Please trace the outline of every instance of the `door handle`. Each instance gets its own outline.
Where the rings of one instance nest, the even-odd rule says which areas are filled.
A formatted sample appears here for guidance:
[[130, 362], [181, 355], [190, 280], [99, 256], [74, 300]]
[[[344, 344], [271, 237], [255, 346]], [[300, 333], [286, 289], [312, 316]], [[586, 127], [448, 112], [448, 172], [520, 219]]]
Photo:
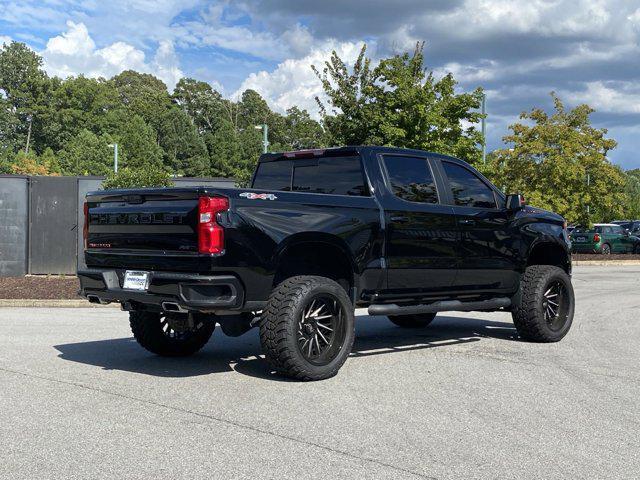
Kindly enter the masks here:
[[475, 220], [467, 219], [462, 219], [457, 222], [462, 225], [472, 226], [476, 224]]
[[407, 223], [410, 221], [409, 217], [403, 216], [391, 216], [390, 219], [391, 221], [399, 223]]

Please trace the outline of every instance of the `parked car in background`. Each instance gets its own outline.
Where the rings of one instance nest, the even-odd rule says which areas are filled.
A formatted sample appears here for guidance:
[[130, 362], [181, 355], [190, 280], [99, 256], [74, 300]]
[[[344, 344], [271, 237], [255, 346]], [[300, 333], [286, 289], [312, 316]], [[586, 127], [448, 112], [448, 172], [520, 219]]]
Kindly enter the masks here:
[[615, 220], [610, 223], [620, 225], [624, 229], [628, 229], [631, 234], [636, 236], [640, 236], [640, 220]]
[[573, 253], [599, 253], [603, 254], [620, 253], [640, 253], [640, 238], [631, 234], [621, 226], [614, 223], [608, 224], [595, 224], [593, 228], [589, 229], [582, 227], [576, 227], [571, 234], [572, 250]]

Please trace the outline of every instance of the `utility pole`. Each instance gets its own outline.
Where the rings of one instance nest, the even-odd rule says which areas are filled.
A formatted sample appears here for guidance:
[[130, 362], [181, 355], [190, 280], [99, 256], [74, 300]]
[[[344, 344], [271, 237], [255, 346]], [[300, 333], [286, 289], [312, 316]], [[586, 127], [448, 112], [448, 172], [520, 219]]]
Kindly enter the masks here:
[[30, 141], [32, 126], [32, 116], [30, 113], [27, 117], [27, 121], [29, 122], [27, 139], [25, 149], [25, 154], [28, 154], [29, 152]]
[[483, 91], [482, 95], [481, 110], [482, 115], [481, 124], [481, 128], [483, 140], [482, 153], [482, 160], [484, 164], [486, 161], [486, 95]]
[[114, 173], [117, 173], [118, 169], [118, 144], [116, 143], [112, 144], [109, 144], [109, 148], [110, 147], [114, 149]]
[[268, 144], [269, 146], [268, 137], [268, 126], [267, 123], [255, 126], [255, 129], [262, 130], [263, 132], [263, 153], [267, 153], [268, 151]]
[[[587, 173], [586, 178], [587, 190], [587, 194], [589, 193], [590, 181], [590, 175], [591, 174]], [[590, 216], [590, 207], [588, 203], [587, 202], [586, 208], [588, 217]], [[589, 221], [590, 223], [590, 219], [589, 217]]]

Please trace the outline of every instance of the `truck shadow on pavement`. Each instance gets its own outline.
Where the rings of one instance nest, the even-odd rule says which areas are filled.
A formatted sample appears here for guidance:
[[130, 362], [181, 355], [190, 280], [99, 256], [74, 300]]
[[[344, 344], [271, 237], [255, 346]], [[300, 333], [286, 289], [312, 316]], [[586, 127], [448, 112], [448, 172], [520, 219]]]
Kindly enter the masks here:
[[[117, 370], [162, 377], [189, 377], [234, 371], [254, 377], [283, 381], [288, 380], [273, 373], [261, 354], [257, 328], [240, 337], [234, 338], [225, 336], [219, 327], [214, 334], [208, 345], [195, 355], [185, 358], [164, 358], [149, 353], [142, 349], [133, 338], [122, 338], [56, 345], [60, 359], [100, 367], [106, 370]], [[424, 329], [404, 329], [391, 324], [385, 317], [368, 317], [364, 315], [356, 317], [356, 337], [351, 357], [362, 357], [408, 351], [467, 344], [479, 341], [484, 337], [505, 340], [518, 340], [512, 323], [456, 317], [438, 316], [430, 326]]]

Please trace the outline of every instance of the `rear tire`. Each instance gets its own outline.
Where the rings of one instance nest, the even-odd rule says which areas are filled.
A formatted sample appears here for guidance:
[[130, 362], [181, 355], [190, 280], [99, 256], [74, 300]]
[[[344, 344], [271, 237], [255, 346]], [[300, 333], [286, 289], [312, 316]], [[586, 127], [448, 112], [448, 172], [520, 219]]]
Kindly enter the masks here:
[[527, 268], [521, 282], [521, 304], [513, 310], [512, 315], [514, 323], [520, 337], [526, 340], [537, 342], [556, 342], [562, 339], [568, 332], [571, 326], [574, 314], [575, 302], [574, 292], [571, 283], [570, 278], [565, 271], [555, 266], [541, 265], [535, 265]]
[[609, 244], [604, 244], [601, 249], [601, 254], [606, 255], [607, 255], [611, 254], [611, 248]]
[[343, 287], [331, 279], [317, 276], [296, 276], [287, 279], [273, 290], [270, 296], [260, 322], [260, 340], [266, 359], [276, 371], [286, 376], [304, 381], [325, 379], [334, 376], [345, 362], [352, 348], [355, 334], [354, 329], [354, 309]]
[[435, 313], [427, 313], [425, 314], [403, 315], [388, 316], [389, 320], [396, 325], [403, 328], [423, 328], [428, 326], [435, 318], [437, 314]]
[[145, 349], [155, 354], [168, 357], [178, 357], [189, 356], [200, 350], [209, 340], [215, 328], [215, 322], [212, 317], [204, 314], [193, 313], [193, 328], [186, 326], [186, 318], [176, 317], [171, 317], [163, 313], [139, 311], [131, 311], [130, 316], [130, 326], [135, 339]]

